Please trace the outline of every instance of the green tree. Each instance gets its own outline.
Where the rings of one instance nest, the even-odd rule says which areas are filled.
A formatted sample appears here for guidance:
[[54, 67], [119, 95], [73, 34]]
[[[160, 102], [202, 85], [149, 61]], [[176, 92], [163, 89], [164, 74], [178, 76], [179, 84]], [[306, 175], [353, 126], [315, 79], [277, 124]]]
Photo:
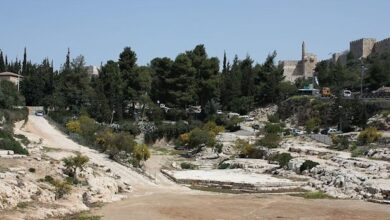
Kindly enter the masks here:
[[68, 157], [63, 159], [64, 165], [69, 171], [75, 182], [77, 183], [77, 170], [83, 171], [84, 168], [87, 163], [88, 163], [89, 159], [87, 156], [82, 155], [78, 153], [76, 156], [74, 156]]

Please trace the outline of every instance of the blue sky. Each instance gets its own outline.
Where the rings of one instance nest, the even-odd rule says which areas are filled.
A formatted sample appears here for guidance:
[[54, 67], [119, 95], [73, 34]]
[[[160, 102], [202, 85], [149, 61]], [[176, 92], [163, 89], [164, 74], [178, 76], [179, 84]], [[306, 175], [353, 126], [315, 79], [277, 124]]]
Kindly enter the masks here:
[[276, 49], [279, 59], [296, 59], [300, 57], [301, 42], [305, 40], [308, 51], [318, 54], [320, 59], [328, 58], [330, 53], [348, 49], [349, 41], [365, 37], [372, 37], [379, 40], [390, 37], [390, 1], [346, 0], [266, 0], [142, 0], [69, 0], [65, 1], [55, 0], [2, 0], [0, 6], [0, 48], [11, 58], [22, 57], [24, 45], [28, 50], [28, 57], [34, 62], [40, 62], [45, 57], [53, 58], [56, 69], [64, 62], [67, 48], [70, 47], [72, 58], [83, 53], [88, 64], [97, 65], [110, 59], [117, 60], [119, 54], [125, 46], [130, 46], [137, 52], [138, 64], [146, 64], [155, 57], [167, 56], [173, 58], [179, 53], [193, 48], [198, 44], [205, 44], [209, 56], [216, 56], [221, 59], [225, 49], [230, 60], [236, 54], [242, 58], [248, 54], [257, 62], [263, 62], [268, 53]]

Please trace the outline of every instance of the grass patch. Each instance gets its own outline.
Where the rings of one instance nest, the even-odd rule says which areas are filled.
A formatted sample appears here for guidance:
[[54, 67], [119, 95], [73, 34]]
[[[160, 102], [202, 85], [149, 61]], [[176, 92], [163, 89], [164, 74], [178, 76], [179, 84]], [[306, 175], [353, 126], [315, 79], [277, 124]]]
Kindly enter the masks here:
[[88, 212], [83, 212], [79, 213], [73, 214], [72, 215], [64, 217], [63, 220], [100, 220], [101, 218], [101, 216], [93, 215]]
[[165, 148], [163, 147], [154, 147], [150, 149], [153, 151], [153, 154], [160, 155], [176, 155], [180, 154], [180, 151], [178, 150]]
[[27, 137], [21, 134], [15, 134], [14, 137], [20, 140], [20, 142], [24, 144], [26, 147], [29, 143], [30, 145], [30, 142]]
[[335, 199], [334, 197], [330, 196], [323, 192], [319, 191], [315, 191], [313, 192], [307, 192], [299, 194], [291, 194], [291, 196], [293, 196], [302, 197], [306, 199]]
[[19, 202], [17, 205], [17, 207], [23, 209], [27, 208], [28, 204], [28, 202]]

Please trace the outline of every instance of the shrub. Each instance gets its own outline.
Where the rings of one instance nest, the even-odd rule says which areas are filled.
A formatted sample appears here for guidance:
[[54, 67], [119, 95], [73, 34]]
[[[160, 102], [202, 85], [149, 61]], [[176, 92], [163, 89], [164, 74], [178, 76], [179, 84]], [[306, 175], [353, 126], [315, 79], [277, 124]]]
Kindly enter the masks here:
[[27, 155], [29, 154], [27, 150], [21, 146], [21, 144], [13, 138], [12, 133], [2, 130], [0, 130], [0, 149], [7, 150], [11, 150], [15, 152], [13, 153]]
[[293, 158], [292, 157], [290, 153], [280, 153], [282, 154], [277, 154], [273, 156], [268, 160], [273, 161], [279, 162], [278, 163], [280, 167], [284, 167], [288, 165], [289, 161]]
[[68, 157], [63, 159], [64, 165], [70, 173], [73, 178], [75, 183], [79, 182], [77, 180], [77, 169], [81, 170], [82, 171], [89, 160], [89, 158], [80, 154], [78, 154], [75, 156]]
[[204, 130], [198, 129], [200, 128], [194, 128], [189, 134], [189, 146], [193, 148], [198, 147], [203, 144], [209, 147], [210, 147], [214, 146], [216, 142], [214, 133]]
[[52, 184], [55, 188], [55, 195], [56, 199], [60, 199], [64, 197], [64, 195], [68, 194], [70, 193], [72, 188], [70, 184], [66, 181], [53, 180]]
[[21, 134], [18, 134], [14, 135], [14, 137], [20, 139], [20, 140], [23, 144], [27, 146], [30, 142], [27, 137]]
[[110, 157], [112, 157], [116, 156], [119, 152], [123, 151], [127, 153], [132, 153], [135, 145], [136, 145], [136, 142], [134, 141], [134, 137], [128, 133], [114, 133], [110, 130], [109, 129], [104, 131], [97, 134], [95, 142], [100, 149], [104, 151], [109, 153]]
[[309, 160], [305, 160], [305, 162], [301, 165], [300, 170], [300, 172], [303, 172], [305, 170], [309, 170], [318, 165], [319, 165], [319, 163]]
[[231, 132], [233, 132], [241, 129], [239, 124], [243, 121], [243, 119], [236, 116], [229, 118], [224, 115], [219, 115], [221, 116], [218, 116], [215, 122], [217, 123], [215, 124], [225, 127], [225, 129]]
[[240, 157], [244, 157], [247, 158], [251, 156], [254, 152], [254, 146], [252, 145], [247, 141], [240, 139], [236, 140], [234, 147], [239, 151], [239, 153]]
[[80, 122], [77, 120], [70, 120], [70, 121], [66, 123], [66, 127], [69, 132], [74, 133], [81, 134]]
[[186, 162], [182, 162], [180, 165], [182, 169], [196, 169], [197, 167], [197, 166], [191, 163]]
[[333, 147], [339, 150], [344, 150], [349, 148], [349, 143], [350, 145], [348, 138], [348, 137], [342, 135], [336, 136], [338, 135], [332, 135], [332, 139]]
[[280, 121], [279, 115], [276, 113], [275, 114], [269, 115], [267, 115], [268, 121], [272, 123], [279, 123]]
[[317, 133], [319, 129], [319, 126], [321, 122], [322, 121], [318, 118], [314, 117], [315, 118], [310, 118], [310, 119], [306, 121], [305, 126], [306, 124], [306, 132], [309, 133], [313, 132]]
[[71, 187], [70, 183], [66, 181], [63, 181], [55, 179], [52, 177], [48, 175], [42, 180], [49, 183], [55, 187], [55, 195], [56, 199], [60, 199], [63, 198], [64, 195], [69, 194], [72, 188]]
[[130, 121], [125, 121], [120, 123], [120, 130], [123, 131], [128, 132], [133, 135], [135, 136], [140, 134], [141, 132], [138, 126], [134, 122]]
[[278, 123], [267, 123], [264, 128], [264, 131], [268, 134], [276, 134], [282, 132], [283, 130], [282, 126]]
[[364, 153], [367, 151], [363, 148], [361, 147], [357, 147], [351, 150], [351, 157], [358, 157], [364, 155]]
[[184, 145], [187, 144], [188, 144], [189, 140], [189, 133], [184, 133], [180, 135], [179, 138], [180, 144]]
[[135, 162], [135, 164], [138, 168], [141, 164], [141, 161], [145, 161], [150, 158], [150, 153], [148, 148], [147, 145], [143, 144], [138, 144], [134, 147], [132, 155]]
[[279, 144], [281, 140], [280, 136], [276, 134], [272, 133], [267, 133], [264, 137], [260, 139], [257, 143], [262, 146], [269, 148], [275, 148], [279, 147]]
[[362, 145], [363, 145], [376, 142], [381, 136], [382, 138], [382, 133], [378, 132], [379, 131], [375, 128], [373, 127], [369, 127], [359, 133], [358, 138], [359, 143]]
[[44, 181], [49, 183], [53, 183], [54, 179], [52, 176], [47, 175], [44, 177]]
[[224, 162], [220, 163], [218, 166], [218, 169], [228, 169], [230, 166], [230, 164], [226, 163], [222, 163]]
[[224, 131], [225, 130], [223, 126], [218, 126], [215, 122], [211, 121], [210, 121], [206, 123], [203, 127], [204, 130], [212, 132], [214, 135], [218, 135], [219, 133]]
[[36, 169], [34, 168], [29, 168], [28, 171], [32, 173], [35, 173], [36, 171]]
[[27, 208], [28, 204], [28, 202], [19, 202], [17, 205], [17, 207], [22, 209]]
[[316, 192], [307, 192], [303, 194], [303, 197], [307, 199], [320, 199], [333, 198], [324, 193], [319, 191], [314, 191]]

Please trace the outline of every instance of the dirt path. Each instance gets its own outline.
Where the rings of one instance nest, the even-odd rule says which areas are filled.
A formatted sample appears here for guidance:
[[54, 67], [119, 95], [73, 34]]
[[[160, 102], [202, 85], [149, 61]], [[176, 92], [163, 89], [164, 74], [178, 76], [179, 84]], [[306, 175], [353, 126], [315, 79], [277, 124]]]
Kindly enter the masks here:
[[[34, 140], [41, 139], [42, 141], [42, 145], [52, 148], [60, 149], [66, 151], [76, 151], [81, 153], [89, 157], [91, 162], [101, 165], [103, 165], [108, 168], [114, 173], [120, 176], [124, 180], [128, 183], [132, 185], [135, 190], [139, 190], [142, 188], [153, 188], [158, 186], [143, 176], [135, 172], [130, 169], [111, 160], [104, 154], [100, 153], [97, 151], [78, 144], [71, 140], [64, 134], [58, 130], [53, 127], [45, 118], [32, 115], [30, 115], [27, 124], [21, 128], [22, 123], [17, 123], [15, 127], [15, 133], [20, 133]], [[65, 158], [67, 156], [66, 152], [63, 152]], [[55, 152], [60, 154], [62, 152]]]
[[167, 179], [157, 171], [170, 157], [153, 155], [146, 165], [147, 171], [156, 177], [156, 181], [152, 181], [125, 167], [108, 159], [106, 155], [77, 144], [52, 126], [43, 117], [31, 116], [25, 127], [21, 129], [21, 123], [17, 124], [15, 131], [35, 140], [42, 139], [44, 145], [68, 151], [79, 151], [89, 157], [92, 162], [106, 166], [119, 175], [133, 186], [134, 190], [126, 200], [109, 204], [92, 212], [106, 219], [124, 220], [131, 219], [178, 219], [296, 219], [312, 219], [316, 220], [329, 219], [360, 219], [364, 220], [385, 219], [390, 219], [390, 210], [389, 206], [350, 200], [310, 200], [284, 195], [247, 194], [243, 195], [208, 193], [189, 189], [183, 186], [179, 186]]

